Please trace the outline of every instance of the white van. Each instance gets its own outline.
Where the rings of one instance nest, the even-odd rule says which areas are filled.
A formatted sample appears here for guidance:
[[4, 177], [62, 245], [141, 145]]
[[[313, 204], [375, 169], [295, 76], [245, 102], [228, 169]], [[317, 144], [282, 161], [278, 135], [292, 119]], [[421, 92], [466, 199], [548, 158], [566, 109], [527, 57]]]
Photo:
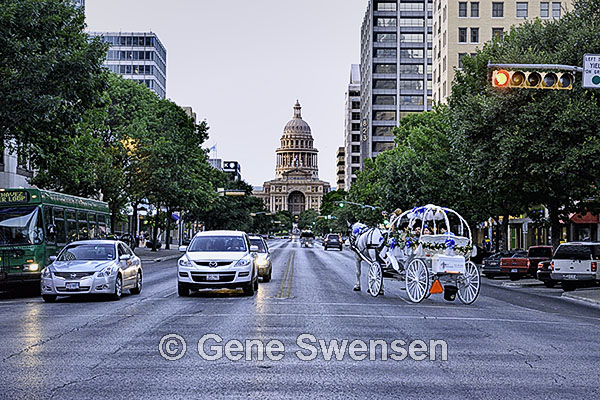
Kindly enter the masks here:
[[600, 275], [598, 269], [598, 265], [600, 262], [600, 243], [580, 242], [562, 243], [556, 250], [553, 257], [551, 265], [552, 272], [551, 279], [562, 282], [563, 291], [570, 291], [575, 289], [578, 282], [587, 281], [600, 281]]

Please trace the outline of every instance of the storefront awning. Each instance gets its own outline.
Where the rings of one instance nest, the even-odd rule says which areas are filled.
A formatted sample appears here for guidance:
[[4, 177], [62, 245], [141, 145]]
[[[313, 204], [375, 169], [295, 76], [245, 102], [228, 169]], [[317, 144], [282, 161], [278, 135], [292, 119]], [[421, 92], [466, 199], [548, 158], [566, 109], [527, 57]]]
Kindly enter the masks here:
[[589, 212], [585, 214], [574, 214], [570, 215], [570, 220], [572, 223], [579, 224], [595, 224], [599, 223], [599, 216], [597, 215], [593, 215], [593, 214]]

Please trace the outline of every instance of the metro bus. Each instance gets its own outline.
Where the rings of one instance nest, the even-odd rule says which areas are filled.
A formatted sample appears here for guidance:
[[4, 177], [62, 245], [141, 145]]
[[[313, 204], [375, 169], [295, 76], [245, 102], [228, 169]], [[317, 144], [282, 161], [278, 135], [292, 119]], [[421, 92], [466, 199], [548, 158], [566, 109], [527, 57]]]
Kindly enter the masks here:
[[77, 240], [106, 238], [109, 231], [109, 207], [105, 202], [36, 189], [0, 189], [0, 289], [8, 289], [19, 286], [39, 284], [41, 271], [49, 262], [49, 257], [57, 254], [66, 244]]

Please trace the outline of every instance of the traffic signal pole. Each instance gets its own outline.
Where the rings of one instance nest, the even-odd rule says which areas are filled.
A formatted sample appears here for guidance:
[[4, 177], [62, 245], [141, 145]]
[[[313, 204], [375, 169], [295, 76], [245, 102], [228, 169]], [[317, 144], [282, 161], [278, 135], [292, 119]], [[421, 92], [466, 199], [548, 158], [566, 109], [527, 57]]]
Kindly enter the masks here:
[[575, 72], [583, 72], [583, 68], [581, 67], [565, 65], [557, 64], [493, 64], [488, 61], [488, 69], [495, 68], [503, 68], [526, 69], [540, 69], [559, 70]]

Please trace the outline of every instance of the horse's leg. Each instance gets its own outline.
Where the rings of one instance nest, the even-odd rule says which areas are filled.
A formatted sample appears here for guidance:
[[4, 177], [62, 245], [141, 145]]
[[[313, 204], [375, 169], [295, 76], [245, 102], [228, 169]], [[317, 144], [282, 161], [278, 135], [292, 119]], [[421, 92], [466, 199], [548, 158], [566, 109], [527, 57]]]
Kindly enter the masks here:
[[355, 291], [360, 291], [361, 289], [361, 281], [360, 283], [361, 277], [361, 268], [362, 260], [358, 254], [355, 254], [356, 272], [356, 283], [353, 289]]

